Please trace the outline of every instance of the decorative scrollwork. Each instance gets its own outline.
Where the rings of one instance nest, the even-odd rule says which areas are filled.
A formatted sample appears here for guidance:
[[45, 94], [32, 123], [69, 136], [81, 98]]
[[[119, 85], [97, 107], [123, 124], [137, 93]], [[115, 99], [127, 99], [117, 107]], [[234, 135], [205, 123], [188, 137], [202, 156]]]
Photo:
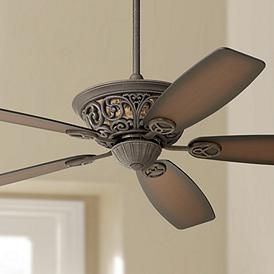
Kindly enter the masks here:
[[[112, 93], [112, 94], [101, 95], [92, 99], [92, 101], [88, 102], [82, 110], [82, 118], [91, 129], [97, 132], [99, 137], [113, 139], [113, 143], [97, 142], [100, 144], [109, 148], [111, 148], [115, 142], [117, 140], [123, 136], [137, 133], [143, 135], [147, 133], [151, 130], [148, 126], [144, 124], [144, 119], [154, 103], [161, 94], [159, 91], [135, 90], [128, 91]], [[160, 128], [162, 125], [162, 136], [159, 136], [163, 145], [168, 145], [173, 143], [180, 137], [179, 133], [174, 134], [175, 124], [165, 120], [160, 120], [157, 124]]]
[[214, 158], [220, 155], [221, 151], [221, 147], [218, 144], [210, 142], [200, 142], [196, 143], [194, 142], [190, 147], [189, 152], [191, 155], [195, 157], [207, 159]]
[[147, 92], [133, 91], [131, 92], [120, 93], [103, 97], [97, 98], [87, 104], [82, 113], [82, 117], [90, 128], [97, 131], [99, 135], [105, 138], [110, 138], [118, 133], [124, 134], [126, 132], [139, 130], [147, 131], [144, 126], [143, 120], [151, 107], [159, 96], [160, 92]]
[[101, 126], [103, 124], [104, 120], [103, 116], [101, 112], [101, 108], [99, 103], [95, 102], [92, 102], [86, 107], [85, 112], [88, 116], [89, 123], [93, 125], [93, 128], [97, 128]]
[[166, 165], [162, 162], [155, 162], [153, 165], [146, 169], [145, 174], [147, 176], [151, 178], [155, 178], [161, 176], [165, 173], [167, 168], [166, 169]]
[[118, 120], [113, 122], [111, 126], [112, 133], [113, 132], [127, 131], [133, 128], [133, 123], [132, 119], [128, 119], [128, 120], [123, 118], [123, 119]]

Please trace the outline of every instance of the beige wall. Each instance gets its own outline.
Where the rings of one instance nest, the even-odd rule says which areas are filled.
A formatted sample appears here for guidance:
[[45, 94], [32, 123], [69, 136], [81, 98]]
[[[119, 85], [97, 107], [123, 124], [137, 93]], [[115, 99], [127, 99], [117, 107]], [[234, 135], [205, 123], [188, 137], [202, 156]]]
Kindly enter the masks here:
[[[274, 191], [273, 179], [274, 175], [274, 169], [270, 166], [258, 166], [239, 164], [231, 164], [228, 169], [228, 258], [229, 274], [240, 274], [244, 273], [255, 274], [261, 273], [268, 274], [273, 273], [274, 265], [273, 257], [274, 251], [274, 235], [273, 231], [274, 221], [273, 213], [274, 205], [273, 195]], [[247, 134], [274, 134], [274, 117], [273, 112], [274, 106], [273, 85], [274, 65], [273, 49], [274, 45], [274, 4], [273, 0], [250, 1], [246, 0], [228, 0], [228, 41], [229, 45], [254, 55], [266, 61], [267, 65], [266, 69], [260, 77], [234, 102], [228, 107], [228, 131], [232, 134], [238, 133]]]
[[[80, 122], [71, 110], [71, 101], [78, 91], [99, 82], [114, 79], [126, 78], [130, 75], [131, 25], [131, 1], [108, 1], [82, 0], [77, 2], [70, 0], [51, 1], [17, 0], [12, 1], [0, 0], [0, 62], [5, 65], [0, 66], [0, 93], [1, 107], [32, 113], [72, 122]], [[26, 182], [2, 188], [1, 192], [78, 194], [83, 195], [97, 195], [99, 199], [99, 266], [100, 274], [113, 274], [113, 258], [120, 255], [125, 261], [126, 273], [135, 274], [182, 274], [226, 274], [226, 170], [224, 164], [195, 160], [181, 153], [169, 153], [165, 152], [162, 157], [171, 159], [185, 170], [197, 183], [208, 197], [216, 211], [217, 217], [216, 221], [184, 231], [175, 230], [161, 218], [147, 201], [140, 189], [133, 173], [120, 167], [113, 159], [107, 159], [81, 169], [74, 169]], [[145, 77], [172, 81], [193, 64], [216, 48], [224, 45], [226, 13], [224, 0], [195, 1], [152, 1], [143, 1], [143, 73]], [[3, 124], [1, 125], [1, 149], [0, 170], [4, 171], [36, 163], [66, 156], [90, 152], [97, 153], [105, 151], [90, 142], [67, 138], [58, 134]], [[186, 131], [180, 143], [185, 143], [195, 136], [210, 134], [224, 134], [226, 130], [226, 112], [222, 111]]]

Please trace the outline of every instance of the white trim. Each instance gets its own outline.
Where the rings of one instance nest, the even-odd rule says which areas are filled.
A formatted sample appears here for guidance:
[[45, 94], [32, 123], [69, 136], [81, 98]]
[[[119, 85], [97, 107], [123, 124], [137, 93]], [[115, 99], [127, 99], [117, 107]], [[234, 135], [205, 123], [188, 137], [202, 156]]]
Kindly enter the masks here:
[[58, 250], [57, 252], [58, 256], [57, 261], [59, 266], [56, 274], [73, 274], [77, 273], [81, 274], [85, 274], [85, 261], [84, 226], [84, 203], [80, 201], [60, 201], [52, 200], [30, 199], [20, 199], [0, 198], [0, 216], [22, 217], [23, 216], [27, 218], [50, 218], [55, 221], [58, 244], [56, 245]]

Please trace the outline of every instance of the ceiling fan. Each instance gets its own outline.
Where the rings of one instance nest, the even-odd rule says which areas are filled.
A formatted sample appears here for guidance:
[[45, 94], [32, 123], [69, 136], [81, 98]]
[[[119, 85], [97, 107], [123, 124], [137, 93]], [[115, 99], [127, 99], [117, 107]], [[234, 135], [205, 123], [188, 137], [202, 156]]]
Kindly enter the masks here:
[[4, 109], [0, 109], [0, 120], [11, 123], [53, 131], [84, 139], [93, 139], [99, 144], [111, 150], [101, 155], [82, 155], [70, 157], [6, 173], [0, 174], [0, 185], [4, 185], [69, 168], [93, 163], [93, 162], [113, 155], [123, 165], [136, 171], [139, 182], [148, 198], [161, 215], [178, 229], [183, 229], [213, 220], [215, 216], [213, 209], [204, 194], [194, 182], [179, 167], [167, 160], [157, 160], [163, 149], [178, 151], [185, 151], [196, 158], [260, 164], [274, 164], [274, 135], [230, 136], [221, 136], [201, 137], [193, 140], [186, 146], [177, 146], [173, 145], [181, 136], [184, 130], [214, 113], [228, 103], [241, 92], [261, 73], [265, 66], [263, 61], [228, 48], [220, 48], [202, 60], [182, 75], [172, 84], [164, 81], [144, 80], [140, 72], [140, 0], [133, 0], [133, 72], [129, 80], [116, 81], [97, 85], [82, 92], [73, 99], [73, 108], [86, 123], [88, 128], [50, 119]]

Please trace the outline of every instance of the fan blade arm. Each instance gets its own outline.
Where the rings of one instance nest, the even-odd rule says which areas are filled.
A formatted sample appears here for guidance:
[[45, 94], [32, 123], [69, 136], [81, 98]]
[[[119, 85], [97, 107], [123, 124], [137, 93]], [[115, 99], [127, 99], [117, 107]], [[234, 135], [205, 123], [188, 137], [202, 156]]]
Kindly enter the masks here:
[[157, 161], [157, 162], [145, 171], [137, 171], [137, 176], [141, 186], [147, 197], [158, 212], [170, 223], [179, 229], [184, 229], [204, 223], [215, 219], [215, 214], [205, 195], [187, 174], [182, 171], [181, 169], [171, 162], [166, 160]]
[[182, 75], [172, 84], [166, 90], [157, 100], [148, 113], [143, 122], [153, 131], [155, 124], [159, 124], [161, 120], [172, 122], [176, 124], [175, 132], [181, 132], [185, 129], [204, 119], [217, 111], [232, 100], [250, 85], [262, 71], [265, 67], [265, 63], [261, 60], [229, 48], [220, 48], [202, 60]]
[[63, 170], [68, 168], [85, 165], [93, 163], [94, 161], [108, 157], [113, 153], [109, 152], [99, 155], [81, 155], [77, 156], [69, 157], [63, 159], [52, 161], [21, 169], [0, 174], [0, 186], [6, 185], [17, 182], [36, 177], [44, 175]]
[[163, 147], [163, 149], [171, 151], [183, 151], [188, 152], [189, 150], [189, 146], [181, 146], [177, 145], [173, 145], [171, 146], [167, 146]]
[[33, 115], [4, 109], [0, 108], [0, 121], [21, 125], [31, 127], [62, 133], [77, 137], [88, 138], [93, 138], [97, 137], [97, 133], [87, 128], [71, 124], [64, 122], [51, 119]]
[[245, 163], [254, 164], [270, 165], [274, 165], [274, 135], [232, 135], [230, 136], [218, 136], [200, 137], [193, 140], [189, 144], [189, 153], [193, 156], [197, 158], [217, 160], [224, 161]]

